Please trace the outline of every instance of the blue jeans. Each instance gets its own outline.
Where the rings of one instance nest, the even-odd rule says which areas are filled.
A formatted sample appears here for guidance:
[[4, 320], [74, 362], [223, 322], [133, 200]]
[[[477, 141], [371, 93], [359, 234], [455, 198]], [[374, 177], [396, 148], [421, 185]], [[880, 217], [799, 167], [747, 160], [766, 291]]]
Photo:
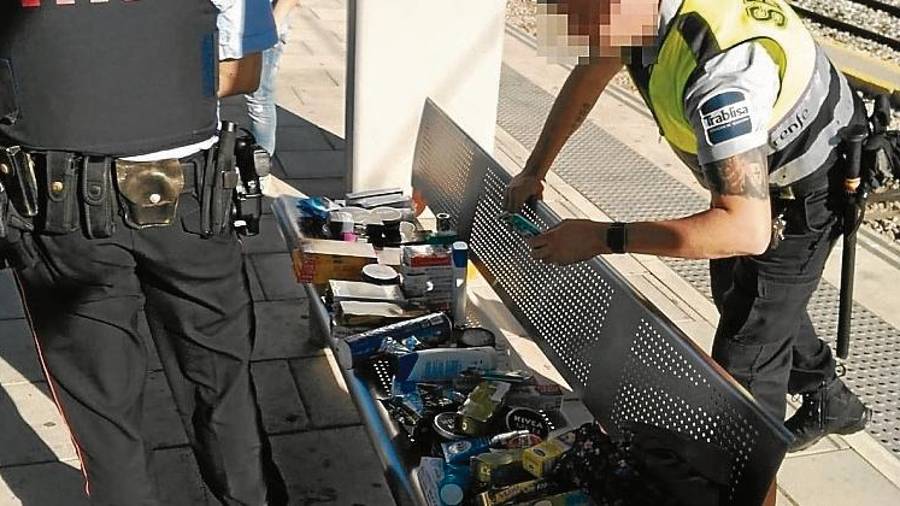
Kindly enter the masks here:
[[279, 41], [275, 46], [263, 52], [263, 61], [259, 89], [252, 94], [245, 95], [250, 121], [250, 130], [260, 146], [264, 148], [270, 155], [274, 155], [276, 143], [277, 113], [275, 90], [275, 79], [277, 74], [280, 58], [284, 48], [289, 27], [286, 21], [283, 28], [279, 30]]

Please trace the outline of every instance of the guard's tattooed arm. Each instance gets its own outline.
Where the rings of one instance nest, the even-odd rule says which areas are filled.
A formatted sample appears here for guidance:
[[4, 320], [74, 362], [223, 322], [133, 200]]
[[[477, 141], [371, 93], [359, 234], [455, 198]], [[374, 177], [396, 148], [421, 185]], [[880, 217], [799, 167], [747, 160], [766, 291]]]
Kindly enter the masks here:
[[762, 149], [754, 149], [717, 162], [703, 166], [703, 172], [709, 188], [713, 193], [722, 196], [744, 196], [749, 198], [767, 200], [769, 195], [767, 159]]
[[580, 108], [577, 115], [574, 119], [570, 129], [570, 136], [576, 132], [581, 126], [587, 118], [594, 106], [597, 101], [589, 101], [583, 103]]
[[679, 219], [629, 224], [626, 250], [630, 252], [699, 259], [716, 258], [761, 254], [767, 250], [771, 237], [771, 213], [768, 188], [768, 166], [765, 153], [761, 148], [736, 155], [723, 161], [709, 164], [703, 168], [707, 184], [712, 193], [710, 208], [702, 212]]
[[569, 138], [585, 121], [597, 100], [609, 82], [622, 67], [622, 61], [616, 58], [605, 58], [588, 64], [575, 66], [561, 89], [551, 109], [534, 149], [526, 162], [525, 171], [534, 176], [544, 177], [558, 154]]

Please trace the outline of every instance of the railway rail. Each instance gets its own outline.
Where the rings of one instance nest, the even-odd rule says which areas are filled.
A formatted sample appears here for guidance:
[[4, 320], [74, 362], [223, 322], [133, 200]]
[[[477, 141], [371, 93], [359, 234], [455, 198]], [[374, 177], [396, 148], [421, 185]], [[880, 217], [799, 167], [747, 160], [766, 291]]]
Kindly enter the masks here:
[[[878, 32], [866, 27], [857, 25], [804, 6], [795, 1], [790, 2], [794, 10], [802, 17], [827, 27], [846, 32], [852, 35], [880, 43], [896, 51], [900, 51], [900, 40], [890, 35]], [[883, 2], [879, 0], [843, 0], [850, 3], [864, 6], [894, 18], [900, 25], [900, 6]]]
[[895, 17], [900, 18], [900, 3], [890, 3], [879, 0], [850, 0], [851, 2], [885, 12]]

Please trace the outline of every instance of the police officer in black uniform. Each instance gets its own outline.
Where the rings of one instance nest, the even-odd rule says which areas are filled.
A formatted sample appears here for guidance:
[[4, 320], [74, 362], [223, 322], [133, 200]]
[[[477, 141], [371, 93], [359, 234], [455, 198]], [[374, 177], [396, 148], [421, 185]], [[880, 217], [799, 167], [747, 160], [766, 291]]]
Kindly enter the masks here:
[[9, 0], [0, 5], [0, 255], [16, 269], [52, 395], [73, 435], [92, 504], [124, 506], [161, 505], [147, 466], [151, 451], [142, 436], [143, 392], [148, 370], [148, 352], [138, 329], [139, 316], [145, 311], [204, 479], [212, 493], [226, 505], [284, 504], [287, 498], [262, 433], [249, 371], [253, 330], [253, 310], [238, 240], [229, 220], [235, 177], [230, 146], [217, 145], [217, 96], [252, 91], [258, 86], [260, 55], [220, 64], [217, 19], [224, 14], [239, 31], [250, 25], [242, 16], [257, 2], [264, 2], [267, 30], [254, 36], [276, 42], [269, 4], [263, 0], [166, 0], [86, 2], [63, 5], [48, 0]]

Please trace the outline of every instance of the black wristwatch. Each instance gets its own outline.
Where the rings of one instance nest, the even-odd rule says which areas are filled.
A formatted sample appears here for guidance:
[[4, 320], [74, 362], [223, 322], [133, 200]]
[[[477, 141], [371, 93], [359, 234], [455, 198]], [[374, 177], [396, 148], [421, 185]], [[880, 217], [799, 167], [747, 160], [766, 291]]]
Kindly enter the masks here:
[[607, 230], [606, 235], [606, 244], [612, 253], [621, 254], [625, 253], [625, 250], [627, 242], [627, 233], [626, 224], [619, 222], [613, 222]]

